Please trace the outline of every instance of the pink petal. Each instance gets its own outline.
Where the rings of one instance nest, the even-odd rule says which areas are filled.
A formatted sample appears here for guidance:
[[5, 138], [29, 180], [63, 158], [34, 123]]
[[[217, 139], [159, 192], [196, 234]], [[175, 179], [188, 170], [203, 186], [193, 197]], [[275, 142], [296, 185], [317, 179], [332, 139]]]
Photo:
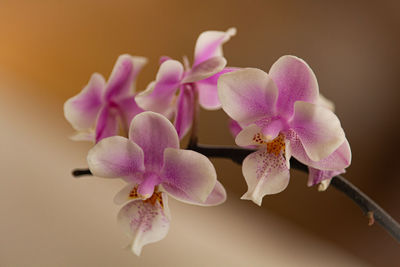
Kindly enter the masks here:
[[142, 149], [136, 144], [126, 138], [118, 136], [114, 136], [109, 138], [104, 139], [95, 145], [89, 152], [87, 158], [89, 168], [95, 176], [110, 178], [125, 178], [133, 182], [141, 181], [141, 174], [144, 170], [144, 157]]
[[162, 186], [170, 195], [179, 200], [195, 203], [205, 203], [210, 194], [213, 190], [216, 184], [217, 175], [214, 167], [209, 159], [203, 155], [194, 151], [168, 148], [164, 153], [164, 164], [160, 176], [162, 180]]
[[264, 72], [260, 70], [248, 68], [224, 74], [218, 79], [218, 95], [224, 110], [229, 116], [240, 124], [247, 125], [260, 119], [266, 117], [271, 117], [275, 115], [275, 105], [278, 94], [278, 90], [271, 78]]
[[290, 122], [290, 126], [296, 133], [302, 144], [309, 158], [314, 161], [319, 161], [325, 158], [334, 152], [345, 140], [345, 135], [338, 118], [333, 112], [323, 107], [313, 104], [301, 101], [297, 101], [295, 104], [293, 120]]
[[[269, 153], [264, 149], [255, 152], [247, 156], [243, 162], [242, 171], [249, 189], [240, 199], [251, 200], [258, 205], [261, 206], [262, 198], [266, 195], [279, 193], [287, 187], [290, 175], [288, 162], [282, 154], [278, 155]], [[290, 158], [290, 154], [285, 157]]]
[[94, 127], [99, 111], [102, 105], [102, 101], [101, 99], [103, 91], [105, 87], [105, 82], [103, 77], [100, 74], [96, 73], [91, 76], [89, 83], [83, 88], [83, 90], [79, 94], [67, 100], [64, 105], [64, 114], [67, 120], [70, 122], [74, 129], [79, 130], [77, 131], [87, 130]]
[[236, 28], [229, 28], [226, 32], [218, 31], [207, 31], [202, 33], [198, 38], [195, 47], [194, 66], [210, 58], [217, 56], [223, 56], [222, 46], [225, 42], [229, 41], [230, 38], [236, 34]]
[[319, 92], [318, 85], [315, 75], [309, 66], [301, 59], [294, 56], [283, 56], [276, 61], [272, 66], [269, 72], [270, 77], [272, 78], [279, 90], [279, 95], [277, 103], [278, 113], [288, 118], [293, 114], [294, 104], [298, 100], [314, 103], [317, 101]]
[[311, 186], [319, 184], [319, 191], [323, 191], [326, 190], [329, 185], [330, 181], [333, 177], [346, 172], [344, 171], [346, 170], [325, 171], [309, 167], [309, 176], [307, 186]]
[[118, 135], [118, 117], [119, 115], [117, 110], [113, 108], [106, 106], [104, 106], [100, 111], [98, 118], [96, 123], [95, 136], [96, 143], [105, 138], [112, 136]]
[[121, 118], [123, 129], [125, 133], [128, 133], [130, 124], [133, 118], [138, 114], [144, 111], [143, 109], [138, 106], [133, 95], [132, 96], [128, 96], [120, 99], [119, 101], [118, 99], [118, 105], [119, 111]]
[[237, 121], [230, 119], [229, 120], [229, 126], [228, 126], [231, 133], [234, 138], [242, 131], [242, 128]]
[[144, 201], [138, 200], [129, 202], [124, 206], [122, 208], [118, 214], [118, 222], [125, 231], [128, 236], [132, 238], [131, 248], [134, 253], [139, 256], [143, 247], [148, 244], [162, 240], [167, 235], [170, 223], [170, 216], [167, 197], [164, 193], [161, 193], [154, 202], [148, 200]]
[[346, 140], [331, 154], [327, 157], [319, 161], [312, 161], [308, 156], [302, 144], [299, 139], [292, 139], [290, 143], [293, 156], [298, 160], [304, 164], [310, 167], [322, 170], [329, 170], [333, 171], [338, 170], [342, 170], [346, 168], [350, 165], [351, 161], [351, 152], [349, 144], [347, 140]]
[[194, 97], [193, 90], [190, 88], [183, 87], [180, 92], [178, 100], [176, 115], [174, 123], [176, 129], [179, 137], [181, 140], [185, 136], [192, 126], [194, 110], [195, 106], [194, 105]]
[[219, 205], [225, 202], [227, 197], [225, 188], [224, 187], [218, 180], [215, 185], [213, 190], [207, 198], [205, 202], [203, 203], [191, 203], [193, 204], [203, 206], [214, 206]]
[[161, 56], [159, 60], [159, 64], [161, 65], [163, 63], [168, 60], [171, 60], [172, 58], [168, 56]]
[[219, 72], [222, 71], [226, 64], [226, 60], [222, 57], [213, 57], [209, 59], [208, 59], [193, 67], [186, 75], [182, 81], [182, 83], [190, 83], [206, 79]]
[[134, 87], [134, 81], [136, 77], [142, 68], [147, 62], [147, 59], [142, 57], [134, 57], [126, 54], [119, 56], [119, 57], [110, 76], [107, 85], [104, 98], [108, 100], [114, 99], [128, 95], [133, 93]]
[[178, 89], [180, 85], [181, 80], [183, 76], [183, 68], [182, 64], [178, 61], [174, 60], [167, 60], [161, 64], [160, 68], [157, 74], [156, 81], [150, 83], [146, 90], [136, 96], [136, 101], [139, 106], [145, 110], [153, 111], [164, 115], [165, 116], [170, 117], [174, 111], [174, 107], [173, 103], [175, 96], [175, 94]]
[[230, 68], [225, 68], [221, 71], [214, 75], [206, 79], [199, 81], [196, 82], [196, 86], [198, 90], [199, 98], [199, 102], [202, 107], [208, 110], [215, 110], [221, 108], [221, 104], [218, 97], [218, 91], [217, 84], [219, 77], [223, 74], [237, 70], [238, 70], [238, 68], [234, 68], [228, 67]]
[[319, 97], [317, 101], [317, 104], [332, 111], [333, 113], [335, 110], [335, 106], [333, 102], [325, 97], [321, 94], [319, 94]]
[[157, 113], [148, 111], [139, 114], [132, 120], [129, 133], [129, 139], [139, 145], [142, 149], [144, 153], [144, 162], [146, 167], [146, 171], [159, 171], [163, 165], [164, 160], [164, 150], [167, 148], [179, 148], [179, 139], [176, 130], [170, 121], [163, 116]]

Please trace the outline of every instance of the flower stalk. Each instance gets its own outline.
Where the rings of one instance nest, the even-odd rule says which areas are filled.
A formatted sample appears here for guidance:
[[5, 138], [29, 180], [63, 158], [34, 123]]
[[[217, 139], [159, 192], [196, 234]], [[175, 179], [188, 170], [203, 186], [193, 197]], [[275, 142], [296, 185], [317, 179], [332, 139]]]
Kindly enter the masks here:
[[200, 112], [199, 101], [198, 89], [194, 83], [192, 84], [193, 88], [193, 99], [194, 97], [193, 104], [193, 117], [190, 135], [189, 144], [188, 142], [188, 147], [195, 146], [197, 146], [198, 138], [197, 134], [198, 128], [198, 121]]
[[[358, 188], [342, 176], [339, 175], [332, 178], [331, 185], [339, 191], [343, 193], [357, 204], [368, 218], [370, 226], [373, 221], [381, 225], [396, 241], [400, 243], [400, 224], [393, 218], [380, 206]], [[254, 150], [229, 146], [217, 146], [198, 144], [194, 142], [189, 144], [188, 149], [198, 152], [210, 158], [225, 158], [230, 159], [237, 164], [241, 164], [245, 157], [254, 152]], [[308, 167], [292, 157], [290, 160], [290, 164], [292, 168], [306, 172], [308, 172]], [[72, 173], [74, 177], [79, 177], [85, 175], [92, 175], [89, 169], [75, 169]]]

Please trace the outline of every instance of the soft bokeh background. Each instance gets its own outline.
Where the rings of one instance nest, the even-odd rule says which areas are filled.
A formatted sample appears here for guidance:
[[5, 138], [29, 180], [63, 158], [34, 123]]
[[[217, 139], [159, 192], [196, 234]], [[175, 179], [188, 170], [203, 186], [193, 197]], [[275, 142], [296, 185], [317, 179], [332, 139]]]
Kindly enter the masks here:
[[[293, 171], [290, 185], [283, 193], [265, 198], [261, 209], [249, 202], [236, 200], [247, 190], [240, 167], [227, 160], [213, 160], [220, 178], [228, 190], [229, 200], [225, 206], [208, 209], [194, 208], [172, 201], [171, 208], [174, 217], [171, 230], [166, 240], [146, 247], [140, 260], [121, 248], [125, 244], [115, 222], [117, 208], [110, 201], [121, 185], [115, 181], [88, 179], [75, 180], [68, 174], [73, 167], [86, 167], [85, 156], [91, 144], [71, 142], [66, 137], [74, 132], [63, 117], [62, 106], [66, 99], [78, 93], [95, 71], [108, 76], [118, 55], [124, 53], [146, 56], [150, 60], [139, 79], [139, 89], [155, 78], [159, 56], [166, 55], [179, 59], [184, 55], [192, 56], [196, 38], [204, 29], [224, 30], [235, 25], [239, 33], [223, 48], [230, 66], [261, 68], [266, 71], [276, 59], [285, 54], [294, 54], [306, 60], [316, 73], [322, 93], [336, 103], [336, 110], [352, 147], [353, 163], [345, 176], [383, 206], [396, 219], [400, 220], [399, 134], [400, 126], [399, 114], [400, 4], [396, 0], [374, 1], [131, 1], [66, 1], [2, 1], [0, 5], [0, 167], [2, 171], [0, 191], [0, 266], [96, 266], [125, 265], [154, 266], [163, 262], [168, 266], [289, 266], [354, 265], [399, 266], [399, 245], [377, 225], [369, 227], [359, 208], [332, 187], [324, 194], [306, 186], [306, 174]], [[205, 112], [201, 113], [199, 137], [202, 143], [217, 144], [234, 144], [226, 126], [226, 115], [222, 112]]]

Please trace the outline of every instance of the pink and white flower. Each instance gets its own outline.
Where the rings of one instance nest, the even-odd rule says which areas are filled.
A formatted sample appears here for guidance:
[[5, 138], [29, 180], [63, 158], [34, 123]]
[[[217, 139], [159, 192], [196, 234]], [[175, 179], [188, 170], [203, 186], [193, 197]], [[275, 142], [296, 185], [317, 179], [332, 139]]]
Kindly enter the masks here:
[[135, 254], [139, 255], [143, 246], [161, 240], [167, 234], [170, 220], [166, 193], [178, 200], [191, 204], [207, 206], [217, 205], [225, 201], [226, 197], [225, 189], [217, 180], [217, 176], [214, 167], [208, 158], [201, 154], [194, 151], [179, 149], [179, 140], [176, 130], [170, 121], [162, 115], [152, 112], [143, 112], [132, 119], [129, 134], [129, 139], [119, 136], [115, 136], [103, 139], [90, 150], [87, 158], [90, 170], [96, 176], [110, 178], [123, 178], [128, 184], [115, 196], [115, 202], [119, 204], [127, 203], [121, 210], [118, 216], [119, 220], [133, 239], [132, 244], [132, 249]]
[[[248, 186], [248, 191], [241, 199], [249, 199], [261, 206], [263, 195], [279, 193], [284, 190], [289, 182], [289, 160], [291, 156], [310, 167], [322, 171], [330, 171], [329, 175], [342, 171], [350, 164], [351, 158], [350, 148], [338, 118], [327, 106], [327, 102], [320, 99], [317, 80], [310, 67], [302, 60], [293, 56], [283, 56], [274, 63], [268, 74], [260, 70], [251, 68], [240, 70], [222, 75], [218, 82], [219, 99], [225, 112], [243, 128], [236, 137], [235, 141], [240, 147], [255, 146], [259, 149], [245, 158], [242, 170]], [[325, 179], [328, 172], [322, 175], [315, 172], [310, 177], [310, 184], [318, 183]]]
[[195, 106], [195, 95], [198, 94], [198, 99], [199, 103], [203, 108], [211, 110], [219, 109], [221, 105], [218, 98], [217, 87], [217, 82], [220, 75], [235, 70], [232, 68], [225, 68], [226, 62], [222, 52], [222, 45], [230, 39], [236, 33], [236, 29], [232, 28], [225, 32], [217, 31], [208, 31], [204, 32], [198, 37], [195, 48], [194, 58], [194, 62], [191, 68], [185, 59], [185, 67], [178, 61], [165, 57], [160, 60], [161, 64], [155, 81], [151, 82], [145, 91], [136, 96], [136, 101], [141, 108], [162, 114], [170, 119], [174, 116], [174, 124], [181, 139], [187, 132], [191, 128]]
[[142, 57], [136, 57], [125, 54], [120, 56], [117, 61], [107, 83], [101, 74], [94, 73], [88, 83], [79, 94], [67, 100], [64, 106], [64, 113], [66, 118], [78, 133], [72, 138], [75, 140], [82, 140], [98, 142], [104, 138], [116, 135], [119, 133], [120, 128], [127, 133], [130, 122], [135, 115], [143, 111], [136, 103], [134, 99], [134, 86], [135, 80], [142, 67], [147, 63], [147, 59]]

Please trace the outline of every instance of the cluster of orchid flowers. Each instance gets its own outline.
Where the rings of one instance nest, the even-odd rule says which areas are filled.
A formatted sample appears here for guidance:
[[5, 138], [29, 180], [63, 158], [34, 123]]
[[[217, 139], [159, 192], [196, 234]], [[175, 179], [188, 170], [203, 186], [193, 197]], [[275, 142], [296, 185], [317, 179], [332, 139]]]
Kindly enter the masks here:
[[255, 149], [243, 162], [243, 174], [249, 189], [242, 197], [260, 205], [265, 195], [278, 193], [285, 189], [289, 182], [289, 162], [291, 155], [309, 167], [309, 186], [319, 184], [320, 191], [326, 189], [332, 177], [344, 172], [351, 162], [350, 148], [339, 120], [333, 112], [333, 104], [320, 95], [316, 78], [310, 67], [302, 60], [293, 56], [283, 56], [274, 63], [268, 73], [254, 68], [236, 68], [226, 66], [227, 62], [222, 53], [222, 45], [235, 35], [236, 30], [232, 28], [226, 31], [207, 31], [202, 33], [196, 41], [193, 66], [189, 66], [188, 60], [184, 57], [184, 64], [168, 57], [162, 57], [156, 78], [142, 93], [135, 92], [135, 79], [148, 60], [124, 54], [119, 57], [107, 82], [99, 73], [93, 74], [87, 86], [77, 95], [68, 100], [64, 106], [65, 117], [77, 131], [72, 139], [92, 141], [96, 144], [88, 153], [87, 161], [93, 176], [123, 179], [128, 184], [115, 196], [114, 203], [123, 204], [117, 219], [132, 239], [132, 251], [139, 256], [144, 245], [163, 239], [168, 232], [170, 221], [167, 195], [186, 203], [204, 206], [218, 205], [226, 201], [226, 191], [218, 180], [214, 166], [206, 156], [191, 150], [180, 149], [180, 141], [190, 130], [197, 113], [198, 106], [211, 110], [223, 109], [231, 118], [230, 129], [238, 146]]

